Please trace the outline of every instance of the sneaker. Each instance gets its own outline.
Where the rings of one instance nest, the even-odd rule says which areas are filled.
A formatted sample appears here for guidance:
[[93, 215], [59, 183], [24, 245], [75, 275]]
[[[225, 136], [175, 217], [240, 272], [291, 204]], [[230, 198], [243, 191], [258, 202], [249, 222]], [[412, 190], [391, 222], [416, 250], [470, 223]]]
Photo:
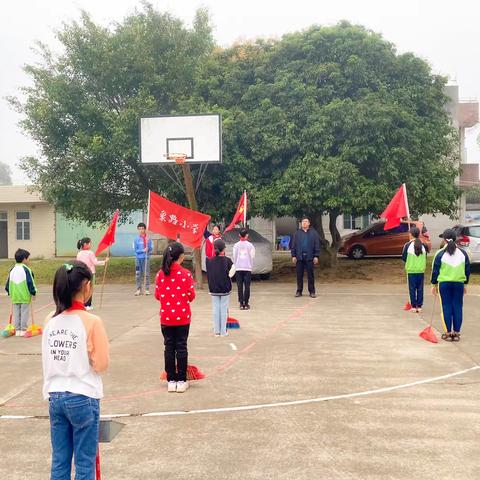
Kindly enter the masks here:
[[412, 307], [410, 310], [411, 313], [417, 313], [417, 309]]
[[417, 308], [417, 312], [420, 313], [422, 312], [422, 308]]
[[146, 296], [149, 296], [150, 294], [149, 290], [146, 290], [145, 293]]
[[216, 337], [220, 337], [220, 333], [215, 333], [214, 336]]
[[244, 309], [247, 310], [251, 309], [250, 308], [250, 306], [251, 305], [248, 304], [244, 305]]
[[170, 392], [176, 392], [177, 390], [177, 382], [173, 381], [169, 381], [167, 387], [167, 391]]
[[135, 293], [134, 295], [136, 296], [140, 296], [141, 295], [141, 291], [139, 288]]
[[178, 381], [176, 385], [176, 392], [179, 393], [184, 393], [189, 387], [189, 382], [187, 381]]
[[239, 305], [240, 310], [243, 310], [245, 307], [241, 302]]
[[25, 330], [21, 330], [17, 333], [20, 334], [17, 336], [24, 337], [26, 332]]
[[301, 297], [302, 295], [302, 293], [297, 291], [295, 295], [295, 297]]
[[311, 293], [308, 295], [312, 298], [316, 298], [316, 294], [315, 293]]
[[20, 331], [18, 330], [15, 331], [15, 336], [20, 336]]
[[89, 311], [93, 310], [93, 306], [87, 306], [84, 308], [88, 311]]
[[225, 334], [221, 334], [220, 336], [224, 337], [229, 335], [227, 331]]

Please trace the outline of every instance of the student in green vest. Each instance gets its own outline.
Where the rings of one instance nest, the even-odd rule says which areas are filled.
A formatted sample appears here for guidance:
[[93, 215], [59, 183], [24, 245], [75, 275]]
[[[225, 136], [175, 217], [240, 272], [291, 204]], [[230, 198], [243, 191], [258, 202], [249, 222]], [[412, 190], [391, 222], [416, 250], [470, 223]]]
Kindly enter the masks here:
[[442, 336], [442, 339], [448, 341], [459, 341], [463, 314], [463, 297], [467, 292], [466, 285], [468, 284], [470, 273], [470, 260], [468, 254], [456, 245], [456, 232], [451, 229], [446, 229], [442, 236], [446, 243], [445, 247], [439, 250], [436, 254], [433, 260], [431, 281], [432, 285], [432, 293], [435, 295], [440, 294], [442, 316], [445, 332]]
[[424, 275], [426, 267], [426, 259], [429, 247], [420, 240], [420, 229], [415, 226], [410, 229], [410, 233], [412, 240], [406, 243], [403, 249], [402, 258], [405, 263], [405, 268], [407, 275], [410, 299], [411, 309], [411, 313], [417, 313], [422, 311], [424, 292]]
[[30, 315], [30, 309], [31, 303], [36, 297], [37, 289], [35, 284], [33, 272], [27, 265], [29, 261], [30, 253], [23, 249], [18, 249], [15, 253], [16, 265], [10, 270], [5, 289], [10, 298], [13, 305], [13, 319], [16, 332], [16, 336], [24, 336], [27, 329]]

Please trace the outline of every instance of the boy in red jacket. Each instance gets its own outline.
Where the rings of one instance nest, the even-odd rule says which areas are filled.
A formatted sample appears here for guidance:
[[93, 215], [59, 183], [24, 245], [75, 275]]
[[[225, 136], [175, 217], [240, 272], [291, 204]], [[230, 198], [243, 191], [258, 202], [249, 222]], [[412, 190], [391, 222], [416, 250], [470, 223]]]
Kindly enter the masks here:
[[162, 267], [156, 276], [155, 297], [161, 303], [160, 316], [161, 328], [164, 339], [165, 350], [164, 355], [168, 386], [168, 392], [174, 392], [183, 393], [188, 389], [189, 385], [186, 379], [188, 357], [187, 342], [191, 318], [190, 304], [195, 298], [194, 280], [191, 273], [180, 265], [185, 258], [183, 245], [178, 242], [172, 242], [167, 247], [164, 253]]

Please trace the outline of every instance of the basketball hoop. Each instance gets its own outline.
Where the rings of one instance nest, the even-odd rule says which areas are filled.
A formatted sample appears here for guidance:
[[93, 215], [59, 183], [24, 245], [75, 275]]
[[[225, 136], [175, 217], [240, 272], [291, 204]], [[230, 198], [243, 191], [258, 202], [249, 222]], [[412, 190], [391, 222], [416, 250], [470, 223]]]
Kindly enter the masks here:
[[187, 155], [186, 154], [178, 153], [171, 153], [166, 155], [166, 158], [170, 160], [174, 160], [176, 164], [185, 164], [186, 162]]

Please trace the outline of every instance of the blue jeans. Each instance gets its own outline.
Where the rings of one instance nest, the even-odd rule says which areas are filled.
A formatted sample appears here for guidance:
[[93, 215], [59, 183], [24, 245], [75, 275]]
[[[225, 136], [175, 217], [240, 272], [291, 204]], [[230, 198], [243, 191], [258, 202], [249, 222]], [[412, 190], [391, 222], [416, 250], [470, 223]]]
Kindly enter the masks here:
[[226, 328], [228, 312], [229, 295], [212, 295], [214, 333], [217, 334], [225, 335], [227, 332]]
[[49, 407], [51, 434], [52, 454], [51, 480], [71, 480], [71, 470], [72, 456], [74, 456], [75, 470], [75, 480], [95, 480], [95, 464], [99, 435], [99, 425], [100, 409], [99, 400], [82, 395], [66, 392], [51, 392], [49, 400]]
[[[136, 286], [137, 290], [141, 290], [145, 279], [145, 289], [149, 291], [150, 283], [150, 258], [137, 258], [136, 256], [135, 262], [135, 266]], [[146, 277], [145, 274], [145, 268], [146, 270]]]

